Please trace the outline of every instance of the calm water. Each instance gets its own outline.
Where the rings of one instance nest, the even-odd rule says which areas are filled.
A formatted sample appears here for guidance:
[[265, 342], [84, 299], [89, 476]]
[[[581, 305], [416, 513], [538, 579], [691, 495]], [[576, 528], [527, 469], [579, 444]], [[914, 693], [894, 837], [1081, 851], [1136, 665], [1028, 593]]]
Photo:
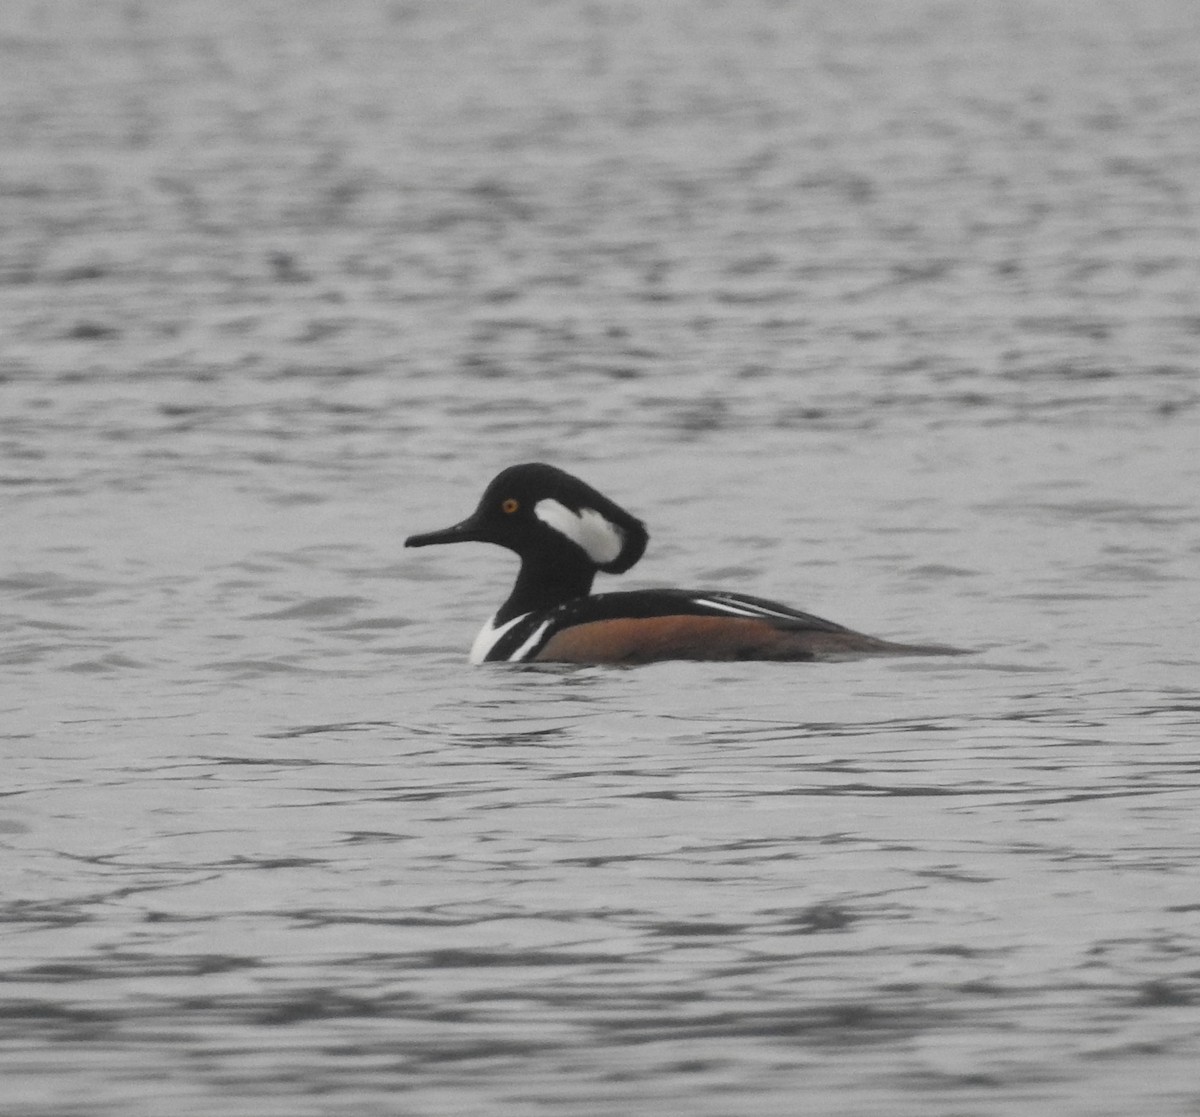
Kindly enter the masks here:
[[[0, 1064], [6, 1112], [28, 1116], [553, 1114], [1156, 1115], [1200, 1113], [1200, 423], [1200, 11], [1191, 2], [801, 3], [138, 3], [9, 1], [0, 17], [0, 663], [0, 840]], [[404, 553], [403, 536], [460, 519], [499, 467], [530, 458], [571, 468], [650, 522], [650, 553], [619, 585], [717, 585], [776, 597], [881, 636], [973, 646], [972, 658], [817, 665], [667, 664], [636, 670], [468, 669], [466, 648], [512, 579], [512, 557], [483, 547]]]

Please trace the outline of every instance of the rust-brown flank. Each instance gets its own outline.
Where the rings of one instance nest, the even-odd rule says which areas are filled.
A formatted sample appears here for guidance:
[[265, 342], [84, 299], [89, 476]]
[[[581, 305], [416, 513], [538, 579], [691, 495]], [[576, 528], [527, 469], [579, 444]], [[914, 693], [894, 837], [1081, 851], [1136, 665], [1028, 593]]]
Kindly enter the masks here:
[[556, 633], [535, 658], [540, 661], [583, 663], [637, 663], [671, 659], [698, 660], [800, 660], [877, 652], [905, 652], [908, 648], [853, 632], [789, 631], [755, 619], [678, 615], [661, 617], [604, 620], [579, 624]]

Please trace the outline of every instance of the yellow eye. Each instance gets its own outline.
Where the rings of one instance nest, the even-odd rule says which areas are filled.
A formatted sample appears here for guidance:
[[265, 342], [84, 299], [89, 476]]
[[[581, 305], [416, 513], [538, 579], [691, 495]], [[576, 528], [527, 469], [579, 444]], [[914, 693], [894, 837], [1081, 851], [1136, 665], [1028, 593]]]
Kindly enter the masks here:
[[520, 502], [513, 498], [508, 498], [502, 502], [501, 507], [503, 512], [507, 514], [512, 514], [519, 510]]

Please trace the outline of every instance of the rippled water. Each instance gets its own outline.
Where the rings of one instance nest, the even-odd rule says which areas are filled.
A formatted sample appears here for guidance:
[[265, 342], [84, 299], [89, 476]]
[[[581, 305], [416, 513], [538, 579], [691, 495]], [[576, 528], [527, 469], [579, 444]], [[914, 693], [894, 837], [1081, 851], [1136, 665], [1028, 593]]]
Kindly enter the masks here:
[[[1200, 659], [1196, 639], [1200, 447], [1200, 16], [1189, 2], [777, 4], [15, 3], [0, 18], [0, 471], [3, 484], [0, 1066], [8, 1111], [24, 1115], [259, 1114], [1185, 1114], [1200, 1109]], [[651, 524], [648, 557], [616, 585], [715, 585], [776, 597], [880, 636], [971, 645], [969, 659], [822, 664], [664, 664], [636, 670], [468, 669], [465, 650], [513, 576], [512, 557], [486, 547], [403, 552], [403, 536], [461, 518], [496, 469], [531, 458], [574, 469]]]

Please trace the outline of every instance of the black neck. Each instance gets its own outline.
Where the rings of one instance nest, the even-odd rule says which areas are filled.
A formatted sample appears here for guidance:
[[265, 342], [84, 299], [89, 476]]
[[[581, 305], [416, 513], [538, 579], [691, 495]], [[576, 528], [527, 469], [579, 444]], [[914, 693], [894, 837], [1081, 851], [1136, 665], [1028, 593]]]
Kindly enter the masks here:
[[590, 591], [596, 570], [591, 564], [573, 554], [543, 554], [523, 556], [519, 573], [512, 593], [496, 615], [495, 623], [503, 623], [521, 614], [552, 608], [567, 601], [587, 595]]

